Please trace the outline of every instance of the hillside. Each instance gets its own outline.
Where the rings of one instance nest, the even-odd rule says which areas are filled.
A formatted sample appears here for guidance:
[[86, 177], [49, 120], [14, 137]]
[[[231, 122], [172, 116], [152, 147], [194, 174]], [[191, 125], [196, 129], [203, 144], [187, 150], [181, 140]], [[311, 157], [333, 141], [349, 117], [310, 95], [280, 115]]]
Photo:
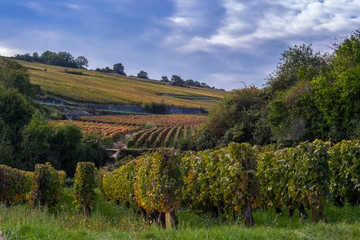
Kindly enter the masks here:
[[123, 76], [111, 73], [104, 73], [90, 70], [80, 69], [67, 69], [73, 72], [82, 72], [82, 74], [65, 73], [65, 67], [62, 67], [22, 61], [17, 61], [28, 68], [31, 83], [40, 85], [46, 96], [64, 100], [82, 103], [90, 103], [110, 105], [124, 105], [139, 106], [147, 102], [161, 102], [178, 107], [199, 108], [211, 109], [220, 100], [227, 94], [225, 91], [194, 87], [175, 87], [159, 81]]

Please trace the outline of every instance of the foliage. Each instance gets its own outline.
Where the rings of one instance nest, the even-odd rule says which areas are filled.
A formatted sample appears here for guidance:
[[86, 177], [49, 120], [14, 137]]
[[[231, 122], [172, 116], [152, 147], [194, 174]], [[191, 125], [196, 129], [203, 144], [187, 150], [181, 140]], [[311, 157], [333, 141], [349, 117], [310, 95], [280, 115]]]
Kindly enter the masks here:
[[168, 113], [168, 106], [163, 102], [159, 103], [153, 102], [149, 103], [144, 103], [143, 106], [144, 111], [148, 113], [159, 114], [164, 114]]
[[181, 201], [180, 195], [183, 183], [182, 176], [179, 166], [179, 156], [177, 151], [170, 149], [160, 149], [160, 150], [152, 154], [145, 155], [137, 159], [137, 170], [136, 181], [134, 186], [135, 190], [135, 195], [138, 205], [144, 208], [148, 212], [154, 209], [161, 213], [168, 212], [173, 212], [179, 209]]
[[32, 188], [29, 197], [29, 204], [31, 208], [39, 206], [53, 206], [59, 201], [62, 196], [64, 190], [65, 184], [66, 175], [64, 171], [57, 171], [48, 163], [44, 164], [36, 164], [35, 169], [32, 185]]
[[[321, 63], [321, 58], [319, 53], [314, 53], [311, 45], [303, 44], [299, 46], [290, 47], [281, 54], [282, 56], [276, 70], [268, 78], [266, 82], [266, 87], [270, 89], [270, 94], [275, 94], [279, 91], [283, 91], [288, 89], [295, 85], [300, 80], [304, 79], [309, 81], [316, 75], [319, 70]], [[298, 75], [300, 70], [303, 74]]]
[[138, 79], [139, 78], [149, 79], [148, 74], [148, 73], [142, 70], [137, 74]]
[[233, 212], [243, 213], [244, 219], [249, 208], [260, 206], [260, 187], [256, 177], [256, 151], [247, 143], [239, 144], [231, 143], [228, 147], [220, 149], [216, 151], [212, 150], [208, 150], [184, 157], [183, 162], [183, 168], [186, 173], [184, 180], [185, 184], [184, 189], [184, 194], [185, 202], [188, 202], [194, 209], [204, 209], [209, 210], [215, 207], [219, 212], [221, 208], [230, 217]]
[[119, 204], [126, 206], [130, 206], [134, 209], [137, 205], [136, 202], [134, 186], [136, 180], [137, 166], [137, 161], [135, 160], [130, 162], [111, 172], [107, 172], [103, 173], [100, 181], [100, 185], [102, 193], [110, 200], [115, 201]]
[[344, 140], [331, 147], [330, 151], [331, 157], [329, 164], [332, 174], [331, 176], [330, 189], [335, 198], [339, 198], [343, 205], [346, 200], [354, 205], [360, 201], [360, 178], [359, 174], [360, 170], [360, 140], [346, 141]]
[[253, 142], [252, 135], [254, 129], [255, 123], [258, 118], [257, 112], [261, 107], [263, 103], [263, 99], [261, 97], [262, 90], [261, 90], [253, 86], [251, 87], [238, 90], [234, 90], [220, 102], [216, 106], [210, 113], [208, 123], [210, 129], [213, 137], [218, 140], [224, 137], [226, 141], [224, 145], [227, 145], [230, 141], [241, 142]]
[[296, 148], [287, 148], [277, 151], [260, 153], [257, 174], [264, 197], [264, 204], [269, 207], [280, 208], [287, 205], [290, 209], [293, 209], [301, 204], [306, 206], [308, 205], [322, 213], [326, 199], [330, 197], [330, 193], [329, 189], [331, 173], [328, 163], [330, 159], [329, 148], [329, 143], [316, 140], [312, 143], [300, 143]]
[[95, 164], [90, 162], [78, 162], [75, 175], [74, 190], [74, 201], [77, 207], [82, 209], [86, 215], [89, 215], [94, 206], [95, 196], [96, 198], [95, 191], [96, 184], [95, 175]]
[[0, 202], [9, 205], [11, 205], [25, 202], [31, 190], [32, 183], [34, 175], [32, 172], [23, 171], [4, 165], [0, 165]]
[[113, 65], [113, 72], [118, 73], [118, 74], [126, 76], [126, 73], [124, 71], [124, 67], [121, 63], [117, 63]]
[[44, 116], [37, 110], [33, 115], [31, 120], [29, 124], [25, 126], [22, 132], [22, 143], [21, 141], [22, 155], [23, 159], [27, 159], [26, 160], [24, 168], [33, 171], [36, 163], [45, 164], [48, 160], [48, 156], [50, 153], [50, 139], [54, 131], [52, 127], [48, 125], [47, 121]]
[[57, 127], [52, 135], [49, 140], [50, 146], [50, 153], [48, 159], [56, 168], [64, 170], [69, 177], [75, 176], [74, 175], [77, 163], [83, 160], [84, 152], [84, 147], [82, 141], [83, 136], [81, 131], [79, 127], [75, 125], [68, 124]]
[[35, 93], [33, 87], [30, 83], [30, 79], [25, 67], [13, 60], [2, 58], [4, 59], [0, 59], [0, 84], [2, 84], [5, 88], [10, 89], [15, 89], [21, 94], [25, 95], [29, 97], [33, 97]]

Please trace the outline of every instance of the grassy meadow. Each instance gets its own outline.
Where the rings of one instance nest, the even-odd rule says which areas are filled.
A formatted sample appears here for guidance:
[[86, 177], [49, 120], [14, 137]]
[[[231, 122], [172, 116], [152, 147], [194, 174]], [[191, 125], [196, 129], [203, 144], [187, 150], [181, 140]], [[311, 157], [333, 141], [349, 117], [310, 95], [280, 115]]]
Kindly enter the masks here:
[[21, 61], [17, 61], [28, 69], [31, 83], [40, 85], [46, 96], [79, 103], [90, 103], [112, 105], [122, 105], [139, 106], [147, 102], [161, 102], [178, 107], [199, 108], [210, 109], [214, 107], [215, 103], [222, 99], [226, 93], [225, 91], [194, 87], [176, 87], [159, 81], [123, 76], [112, 73], [105, 73], [82, 69], [77, 69], [73, 71], [83, 72], [81, 75], [66, 73], [64, 67]]
[[290, 219], [285, 208], [283, 216], [277, 216], [274, 210], [256, 210], [254, 214], [255, 228], [248, 228], [238, 219], [228, 221], [212, 218], [206, 214], [196, 213], [192, 210], [182, 209], [176, 213], [179, 220], [179, 230], [165, 230], [147, 222], [140, 216], [121, 206], [117, 206], [114, 202], [108, 201], [98, 191], [96, 202], [90, 217], [86, 217], [81, 213], [77, 212], [73, 203], [72, 188], [67, 188], [64, 196], [57, 205], [49, 209], [31, 209], [26, 205], [9, 206], [0, 205], [0, 225], [1, 237], [6, 240], [15, 239], [33, 240], [52, 239], [74, 239], [78, 240], [99, 239], [290, 239], [322, 239], [326, 240], [337, 239], [360, 239], [360, 206], [352, 207], [347, 205], [341, 209], [329, 203], [324, 212], [325, 221], [313, 224], [306, 220], [299, 218], [296, 211], [294, 218]]

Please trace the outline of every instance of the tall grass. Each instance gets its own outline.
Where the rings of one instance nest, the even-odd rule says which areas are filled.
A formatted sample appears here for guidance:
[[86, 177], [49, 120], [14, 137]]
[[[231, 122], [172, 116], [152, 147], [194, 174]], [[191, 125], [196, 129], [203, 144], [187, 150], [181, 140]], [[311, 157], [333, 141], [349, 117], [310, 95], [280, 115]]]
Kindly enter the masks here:
[[283, 209], [284, 214], [278, 217], [273, 210], [258, 210], [254, 212], [255, 227], [250, 229], [245, 227], [239, 218], [232, 221], [226, 221], [221, 218], [215, 219], [205, 214], [196, 213], [192, 210], [184, 209], [177, 212], [179, 226], [179, 230], [165, 230], [158, 228], [155, 224], [151, 225], [144, 221], [142, 217], [125, 208], [108, 201], [98, 192], [94, 210], [88, 218], [81, 213], [77, 212], [73, 203], [72, 189], [66, 189], [65, 197], [53, 208], [30, 209], [25, 205], [20, 205], [8, 207], [0, 204], [0, 230], [4, 239], [34, 239], [38, 240], [47, 239], [153, 239], [322, 239], [326, 240], [337, 239], [360, 239], [360, 207], [347, 206], [339, 208], [329, 204], [324, 212], [325, 218], [324, 222], [312, 224], [308, 220], [304, 220], [295, 213], [294, 217], [290, 219], [286, 210]]

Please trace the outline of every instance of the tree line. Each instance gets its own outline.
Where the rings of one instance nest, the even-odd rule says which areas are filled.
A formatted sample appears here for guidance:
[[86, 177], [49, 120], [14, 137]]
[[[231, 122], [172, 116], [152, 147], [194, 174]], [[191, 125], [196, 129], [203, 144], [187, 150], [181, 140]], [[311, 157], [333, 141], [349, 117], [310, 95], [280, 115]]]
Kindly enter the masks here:
[[267, 77], [263, 89], [252, 86], [241, 89], [234, 90], [210, 112], [208, 123], [200, 132], [196, 141], [198, 149], [217, 148], [225, 146], [230, 142], [247, 142], [252, 144], [263, 145], [275, 143], [280, 147], [296, 146], [299, 142], [320, 139], [338, 142], [344, 139], [359, 139], [360, 133], [360, 31], [356, 30], [349, 36], [340, 41], [333, 42], [333, 53], [326, 53], [314, 52], [311, 44], [291, 47], [283, 52], [274, 72]]
[[50, 51], [46, 51], [40, 55], [36, 52], [35, 52], [31, 55], [28, 53], [22, 55], [18, 54], [13, 57], [14, 59], [26, 61], [31, 62], [37, 62], [46, 64], [66, 67], [77, 68], [84, 68], [88, 67], [89, 62], [88, 61], [84, 56], [79, 56], [75, 59], [70, 53], [63, 51], [58, 52], [58, 53]]

